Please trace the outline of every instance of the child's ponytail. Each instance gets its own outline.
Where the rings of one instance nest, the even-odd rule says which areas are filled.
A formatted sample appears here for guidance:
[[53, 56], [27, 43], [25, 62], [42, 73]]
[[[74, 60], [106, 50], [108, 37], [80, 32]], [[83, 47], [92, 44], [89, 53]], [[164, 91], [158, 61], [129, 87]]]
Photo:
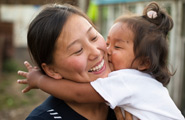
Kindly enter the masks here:
[[163, 10], [162, 10], [156, 2], [151, 2], [145, 9], [143, 12], [143, 17], [149, 21], [150, 22], [156, 25], [158, 30], [162, 31], [164, 33], [165, 37], [172, 28], [173, 26], [173, 21], [171, 17]]

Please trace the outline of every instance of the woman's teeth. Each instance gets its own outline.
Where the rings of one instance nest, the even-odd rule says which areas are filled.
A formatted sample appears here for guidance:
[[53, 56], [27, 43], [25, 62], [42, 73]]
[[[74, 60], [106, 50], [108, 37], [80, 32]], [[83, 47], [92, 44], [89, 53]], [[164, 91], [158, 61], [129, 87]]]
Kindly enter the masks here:
[[89, 70], [89, 72], [94, 72], [98, 71], [102, 68], [104, 64], [104, 60], [102, 60], [102, 61], [99, 65], [94, 67]]

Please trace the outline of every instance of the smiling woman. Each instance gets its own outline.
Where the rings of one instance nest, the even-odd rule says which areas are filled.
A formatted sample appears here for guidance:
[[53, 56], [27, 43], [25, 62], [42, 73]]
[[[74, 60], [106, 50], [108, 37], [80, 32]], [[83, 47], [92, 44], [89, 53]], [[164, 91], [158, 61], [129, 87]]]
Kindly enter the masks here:
[[[72, 6], [68, 5], [59, 5], [55, 4], [46, 6], [36, 17], [31, 23], [29, 27], [27, 36], [28, 40], [28, 45], [30, 53], [36, 63], [43, 73], [55, 79], [59, 79], [63, 78], [74, 81], [79, 82], [86, 82], [93, 81], [100, 77], [106, 77], [110, 70], [108, 65], [106, 45], [105, 41], [102, 36], [98, 33], [84, 13]], [[94, 120], [112, 120], [116, 119], [114, 113], [105, 103], [81, 104], [75, 102], [69, 101], [63, 101], [56, 98], [51, 95], [44, 103], [39, 106], [28, 116], [26, 120], [31, 120], [35, 119], [40, 120], [52, 120], [56, 119], [69, 120], [85, 120], [89, 119]], [[36, 77], [35, 82], [37, 82], [38, 77]], [[27, 74], [24, 75], [27, 76]], [[26, 89], [29, 90], [29, 88]]]

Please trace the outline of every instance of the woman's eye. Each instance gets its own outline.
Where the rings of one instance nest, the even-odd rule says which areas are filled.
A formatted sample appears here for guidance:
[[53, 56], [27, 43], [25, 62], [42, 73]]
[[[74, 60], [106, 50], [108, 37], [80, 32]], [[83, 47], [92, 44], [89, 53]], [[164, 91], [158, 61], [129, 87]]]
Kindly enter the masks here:
[[92, 41], [95, 41], [97, 38], [97, 36], [96, 36], [92, 38]]
[[74, 54], [80, 54], [83, 50], [83, 48], [81, 48], [81, 49], [75, 52]]

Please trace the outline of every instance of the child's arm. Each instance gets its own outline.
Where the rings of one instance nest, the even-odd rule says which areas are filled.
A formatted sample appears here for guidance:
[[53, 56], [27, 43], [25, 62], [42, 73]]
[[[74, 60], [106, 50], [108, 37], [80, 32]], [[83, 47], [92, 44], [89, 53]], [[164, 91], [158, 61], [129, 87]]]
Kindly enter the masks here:
[[22, 80], [18, 80], [18, 83], [23, 84], [28, 84], [28, 86], [21, 92], [27, 92], [32, 89], [35, 88], [39, 88], [44, 91], [60, 99], [67, 101], [74, 101], [80, 103], [84, 103], [101, 102], [105, 102], [105, 101], [93, 88], [90, 84], [91, 83], [79, 83], [68, 80], [63, 80], [65, 79], [59, 80], [54, 79], [42, 74], [38, 68], [33, 68], [28, 62], [24, 62], [25, 65], [28, 70], [28, 72], [18, 71], [18, 74], [26, 78], [27, 79]]
[[[67, 101], [74, 101], [80, 103], [84, 103], [101, 102], [105, 102], [105, 101], [93, 88], [90, 84], [91, 83], [78, 83], [73, 81], [65, 80], [64, 79], [60, 80], [53, 79], [45, 75], [43, 75], [39, 69], [35, 67], [34, 68], [27, 62], [24, 63], [29, 72], [19, 71], [18, 70], [18, 74], [26, 78], [27, 79], [21, 80], [16, 81], [21, 84], [28, 84], [28, 86], [24, 89], [22, 91], [24, 94], [32, 89], [39, 88], [44, 91], [60, 99]], [[116, 116], [118, 120], [124, 120], [120, 109], [115, 109]], [[125, 114], [126, 116], [125, 120], [132, 120], [131, 115], [129, 114]]]

